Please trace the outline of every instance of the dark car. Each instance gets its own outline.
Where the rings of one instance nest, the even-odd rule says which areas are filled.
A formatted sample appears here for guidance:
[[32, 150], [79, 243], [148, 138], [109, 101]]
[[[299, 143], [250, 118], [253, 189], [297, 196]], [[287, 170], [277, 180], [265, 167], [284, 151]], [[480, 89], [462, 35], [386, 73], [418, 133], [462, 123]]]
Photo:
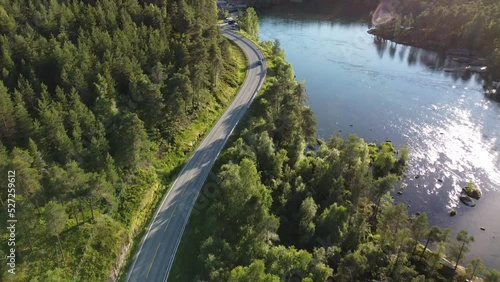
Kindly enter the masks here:
[[260, 59], [257, 63], [258, 65], [262, 65], [262, 61]]

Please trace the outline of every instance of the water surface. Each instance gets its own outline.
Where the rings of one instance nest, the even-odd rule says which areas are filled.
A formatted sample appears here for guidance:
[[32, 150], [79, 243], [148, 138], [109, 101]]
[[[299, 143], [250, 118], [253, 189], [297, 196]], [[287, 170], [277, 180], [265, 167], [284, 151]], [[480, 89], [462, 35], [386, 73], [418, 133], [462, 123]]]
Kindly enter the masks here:
[[[369, 142], [392, 141], [397, 147], [408, 143], [412, 149], [407, 178], [403, 181], [409, 186], [401, 197], [396, 195], [396, 200], [409, 205], [409, 212], [414, 213], [420, 211], [427, 212], [431, 224], [456, 230], [465, 229], [476, 238], [468, 257], [481, 257], [487, 266], [500, 269], [500, 104], [484, 95], [481, 76], [461, 73], [450, 73], [443, 70], [458, 65], [452, 58], [420, 49], [378, 40], [366, 32], [369, 28], [367, 23], [321, 18], [314, 14], [298, 16], [287, 12], [260, 15], [260, 40], [279, 40], [287, 55], [287, 59], [293, 66], [298, 79], [305, 79], [309, 103], [318, 120], [318, 134], [325, 139], [339, 132], [344, 136], [354, 132]], [[468, 181], [474, 181], [484, 194], [473, 209], [459, 203], [458, 194]], [[450, 218], [448, 213], [451, 208], [458, 210], [458, 215]], [[479, 227], [485, 227], [487, 231], [481, 231]]]

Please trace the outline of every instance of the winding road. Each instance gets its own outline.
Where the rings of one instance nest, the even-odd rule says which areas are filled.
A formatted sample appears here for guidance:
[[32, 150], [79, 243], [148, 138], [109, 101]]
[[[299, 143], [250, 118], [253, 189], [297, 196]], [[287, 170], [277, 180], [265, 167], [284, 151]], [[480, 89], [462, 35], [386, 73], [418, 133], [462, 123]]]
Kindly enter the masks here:
[[142, 241], [126, 280], [131, 282], [140, 281], [167, 281], [180, 241], [192, 210], [200, 191], [216, 159], [232, 132], [249, 107], [253, 99], [263, 83], [266, 75], [266, 65], [264, 55], [254, 43], [240, 35], [229, 31], [223, 27], [222, 32], [224, 36], [233, 41], [243, 50], [247, 57], [249, 65], [246, 79], [232, 103], [198, 147], [186, 164], [163, 200], [151, 222], [148, 230]]

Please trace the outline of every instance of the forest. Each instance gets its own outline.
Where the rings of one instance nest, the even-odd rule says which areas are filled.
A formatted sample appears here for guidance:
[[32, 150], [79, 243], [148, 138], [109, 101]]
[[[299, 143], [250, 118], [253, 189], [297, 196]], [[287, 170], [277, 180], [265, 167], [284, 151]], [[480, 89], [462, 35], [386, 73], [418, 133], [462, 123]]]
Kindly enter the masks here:
[[395, 15], [395, 19], [379, 27], [374, 33], [388, 39], [396, 39], [415, 46], [444, 51], [456, 48], [467, 50], [472, 55], [485, 57], [494, 79], [500, 79], [500, 2], [496, 0], [441, 0], [437, 1], [423, 0], [396, 1], [390, 8]]
[[[106, 281], [115, 279], [133, 245], [140, 237], [157, 203], [198, 142], [228, 105], [245, 76], [245, 59], [241, 51], [222, 37], [218, 27], [215, 0], [137, 0], [0, 0], [0, 186], [7, 187], [7, 171], [16, 171], [16, 194], [18, 229], [16, 241], [16, 276], [6, 273], [7, 264], [0, 264], [0, 281]], [[174, 267], [177, 275], [188, 275], [178, 281], [358, 281], [370, 279], [401, 281], [440, 281], [454, 277], [458, 282], [479, 275], [487, 282], [500, 281], [500, 271], [484, 269], [480, 259], [466, 260], [467, 250], [475, 239], [463, 231], [452, 237], [451, 231], [429, 226], [425, 214], [409, 215], [404, 206], [394, 204], [389, 194], [399, 188], [398, 181], [403, 175], [410, 148], [394, 148], [391, 143], [371, 144], [354, 135], [345, 140], [335, 135], [327, 141], [316, 140], [314, 114], [306, 105], [305, 83], [295, 81], [293, 70], [276, 40], [260, 43], [268, 58], [269, 74], [264, 89], [214, 167], [216, 194], [202, 194], [209, 204], [198, 207], [188, 229], [182, 244], [180, 258]], [[2, 188], [0, 220], [7, 221], [7, 190]], [[5, 228], [0, 235], [0, 256], [6, 257], [8, 234]], [[243, 21], [245, 32], [255, 38], [258, 26], [251, 20]], [[441, 263], [444, 254], [450, 261], [449, 265]]]
[[463, 230], [454, 234], [451, 230], [429, 225], [426, 213], [409, 214], [405, 205], [395, 204], [391, 194], [402, 189], [398, 181], [405, 176], [405, 169], [411, 149], [406, 146], [395, 148], [389, 141], [380, 144], [368, 143], [354, 134], [345, 139], [335, 135], [326, 141], [316, 139], [314, 114], [306, 104], [305, 83], [296, 81], [292, 67], [287, 61], [278, 41], [260, 43], [267, 57], [268, 75], [264, 89], [254, 102], [249, 112], [219, 157], [213, 169], [213, 175], [200, 195], [178, 251], [169, 281], [428, 281], [465, 281], [474, 277], [483, 277], [486, 282], [500, 281], [500, 271], [492, 269], [486, 270], [480, 258], [465, 258], [474, 238]]
[[[115, 275], [135, 238], [139, 238], [156, 204], [197, 143], [212, 126], [230, 102], [245, 75], [246, 60], [242, 51], [223, 37], [216, 25], [217, 13], [215, 0], [178, 0], [174, 1], [98, 0], [67, 1], [63, 0], [0, 0], [0, 187], [7, 187], [7, 171], [15, 171], [17, 235], [16, 240], [16, 275], [6, 274], [7, 264], [0, 264], [0, 281], [106, 281]], [[0, 220], [7, 221], [7, 188], [0, 191], [1, 206]], [[0, 254], [4, 259], [8, 251], [8, 230], [2, 228]]]

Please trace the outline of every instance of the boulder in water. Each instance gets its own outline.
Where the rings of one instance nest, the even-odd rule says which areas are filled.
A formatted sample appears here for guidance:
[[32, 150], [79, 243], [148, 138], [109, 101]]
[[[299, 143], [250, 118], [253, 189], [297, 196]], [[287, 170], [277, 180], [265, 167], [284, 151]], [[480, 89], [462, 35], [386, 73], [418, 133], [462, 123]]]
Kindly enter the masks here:
[[466, 205], [470, 207], [474, 207], [476, 205], [473, 199], [469, 196], [464, 193], [463, 192], [460, 196], [460, 201]]

